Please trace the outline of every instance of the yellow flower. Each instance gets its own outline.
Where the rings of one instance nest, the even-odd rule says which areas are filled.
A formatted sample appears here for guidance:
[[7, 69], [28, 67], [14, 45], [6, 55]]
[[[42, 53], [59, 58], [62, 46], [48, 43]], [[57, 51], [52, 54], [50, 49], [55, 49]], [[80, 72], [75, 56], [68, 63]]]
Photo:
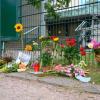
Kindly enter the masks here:
[[55, 42], [59, 41], [59, 38], [57, 37], [52, 40]]
[[91, 43], [89, 43], [88, 46], [89, 48], [93, 48], [93, 44]]
[[32, 46], [30, 45], [26, 45], [25, 50], [28, 51], [32, 51]]
[[81, 64], [86, 67], [87, 65], [84, 61], [80, 61]]
[[34, 42], [33, 45], [38, 45], [38, 43]]
[[23, 25], [19, 23], [18, 22], [15, 26], [16, 32], [20, 32], [23, 31]]
[[43, 36], [40, 36], [39, 39], [40, 40], [44, 38]]

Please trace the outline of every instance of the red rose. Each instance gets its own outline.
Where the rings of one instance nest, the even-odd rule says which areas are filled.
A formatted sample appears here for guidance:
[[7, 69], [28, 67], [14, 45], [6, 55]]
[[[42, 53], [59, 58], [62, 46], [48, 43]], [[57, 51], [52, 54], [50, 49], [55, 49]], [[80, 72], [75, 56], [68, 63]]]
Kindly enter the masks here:
[[60, 44], [60, 47], [63, 48], [64, 48], [64, 44]]
[[55, 36], [50, 36], [50, 39], [52, 40], [57, 37]]
[[82, 47], [80, 47], [80, 51], [84, 51], [84, 48]]
[[71, 41], [76, 42], [76, 39], [75, 38], [71, 38]]
[[75, 46], [76, 44], [76, 40], [75, 39], [71, 39], [71, 46]]
[[70, 38], [66, 38], [66, 42], [70, 41]]
[[71, 39], [67, 38], [66, 41], [66, 45], [69, 46], [75, 46], [76, 44], [76, 39], [72, 38]]
[[83, 57], [84, 55], [85, 57], [86, 53], [85, 51], [81, 51], [80, 53]]

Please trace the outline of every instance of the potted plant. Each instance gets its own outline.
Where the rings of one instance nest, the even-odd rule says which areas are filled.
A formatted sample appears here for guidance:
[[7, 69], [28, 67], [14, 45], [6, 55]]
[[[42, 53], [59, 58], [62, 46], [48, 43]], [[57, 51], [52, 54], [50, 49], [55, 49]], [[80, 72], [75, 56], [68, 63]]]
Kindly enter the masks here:
[[49, 50], [48, 49], [47, 47], [46, 49], [43, 53], [42, 51], [41, 58], [41, 62], [44, 73], [45, 72], [51, 69], [51, 67], [50, 67], [52, 63], [52, 56]]

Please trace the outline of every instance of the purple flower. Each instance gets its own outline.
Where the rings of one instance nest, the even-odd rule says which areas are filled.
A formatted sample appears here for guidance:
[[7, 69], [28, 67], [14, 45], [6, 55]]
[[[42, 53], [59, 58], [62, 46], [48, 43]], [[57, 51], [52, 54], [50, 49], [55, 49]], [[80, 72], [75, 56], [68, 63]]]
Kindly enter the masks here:
[[93, 46], [94, 49], [96, 49], [100, 47], [100, 42], [96, 42]]

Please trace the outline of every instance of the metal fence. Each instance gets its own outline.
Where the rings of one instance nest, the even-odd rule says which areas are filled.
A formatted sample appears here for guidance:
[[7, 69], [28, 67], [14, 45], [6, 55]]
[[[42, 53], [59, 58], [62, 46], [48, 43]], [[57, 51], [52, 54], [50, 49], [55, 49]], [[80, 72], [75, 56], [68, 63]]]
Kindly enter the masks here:
[[[26, 44], [30, 44], [33, 41], [39, 42], [39, 36], [57, 36], [60, 38], [60, 42], [66, 38], [67, 37], [75, 37], [80, 45], [82, 45], [85, 47], [88, 54], [89, 55], [85, 58], [83, 58], [87, 60], [85, 61], [93, 62], [94, 60], [94, 56], [90, 49], [87, 46], [87, 45], [90, 41], [91, 38], [95, 38], [98, 41], [100, 41], [100, 1], [98, 0], [72, 0], [69, 5], [69, 7], [64, 8], [60, 8], [60, 9], [56, 11], [59, 15], [61, 17], [53, 19], [50, 17], [45, 15], [47, 14], [45, 10], [43, 5], [46, 0], [42, 1], [40, 9], [36, 9], [30, 4], [25, 0], [21, 0], [21, 4], [18, 7], [19, 11], [20, 9], [20, 14], [18, 17], [19, 21], [24, 25], [24, 32], [26, 32], [30, 30], [32, 30], [29, 34], [25, 34], [24, 37], [24, 48]], [[12, 42], [7, 42], [6, 45], [6, 52], [7, 54], [7, 50], [19, 50], [21, 49], [20, 40]], [[40, 47], [41, 50], [41, 45], [39, 45]], [[38, 51], [39, 53], [40, 56], [40, 51]], [[34, 56], [33, 54], [30, 55]]]

